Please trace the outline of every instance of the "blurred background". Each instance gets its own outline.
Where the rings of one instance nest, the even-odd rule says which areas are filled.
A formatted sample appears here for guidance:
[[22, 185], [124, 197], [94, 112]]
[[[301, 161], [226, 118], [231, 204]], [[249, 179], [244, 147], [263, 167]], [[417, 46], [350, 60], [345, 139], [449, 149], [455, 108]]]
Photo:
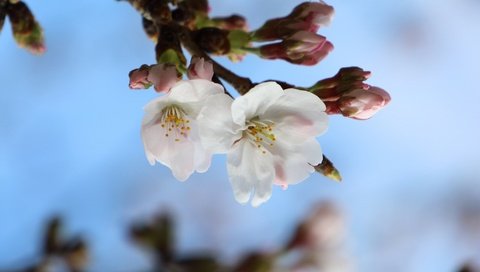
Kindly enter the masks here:
[[[145, 158], [139, 130], [145, 104], [157, 95], [152, 91], [134, 92], [128, 89], [128, 72], [142, 64], [154, 62], [154, 44], [145, 37], [138, 13], [126, 2], [88, 0], [80, 1], [26, 1], [45, 30], [48, 51], [42, 57], [33, 56], [15, 46], [8, 21], [0, 36], [0, 269], [20, 268], [28, 260], [37, 259], [46, 222], [51, 216], [60, 215], [65, 221], [67, 233], [81, 233], [90, 247], [89, 271], [144, 271], [151, 266], [151, 259], [128, 237], [128, 228], [132, 223], [165, 211], [173, 214], [177, 227], [176, 240], [180, 253], [210, 250], [225, 262], [236, 261], [241, 254], [253, 249], [273, 250], [284, 244], [297, 224], [320, 201], [328, 201], [340, 209], [345, 219], [345, 251], [353, 271], [456, 271], [466, 262], [480, 261], [480, 114], [478, 81], [480, 77], [480, 0], [429, 0], [381, 1], [329, 0], [337, 11], [331, 26], [320, 30], [335, 46], [335, 50], [316, 67], [299, 67], [280, 61], [265, 61], [251, 55], [236, 65], [220, 60], [240, 75], [250, 76], [255, 82], [275, 78], [306, 87], [321, 79], [332, 76], [343, 66], [358, 66], [373, 72], [367, 83], [387, 89], [393, 98], [391, 104], [370, 120], [359, 121], [333, 116], [327, 133], [319, 138], [325, 153], [342, 173], [343, 183], [335, 183], [317, 174], [285, 191], [276, 187], [270, 201], [258, 208], [240, 205], [234, 200], [227, 177], [224, 156], [216, 156], [208, 173], [194, 175], [185, 183], [176, 182], [167, 168], [159, 165], [151, 167]], [[260, 26], [266, 19], [286, 15], [301, 1], [250, 0], [244, 1], [211, 0], [212, 14], [217, 15], [243, 14], [248, 18], [251, 29]]]

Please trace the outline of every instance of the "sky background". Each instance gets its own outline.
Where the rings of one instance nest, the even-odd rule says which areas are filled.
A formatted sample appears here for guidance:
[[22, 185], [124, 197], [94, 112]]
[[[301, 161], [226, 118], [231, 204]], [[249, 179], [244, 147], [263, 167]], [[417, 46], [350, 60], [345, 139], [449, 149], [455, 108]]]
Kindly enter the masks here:
[[[18, 48], [11, 37], [10, 24], [6, 23], [0, 37], [0, 269], [20, 267], [37, 255], [45, 222], [51, 215], [61, 215], [65, 220], [68, 233], [81, 233], [92, 248], [90, 271], [137, 272], [150, 266], [147, 256], [127, 238], [127, 229], [132, 222], [148, 218], [159, 212], [169, 211], [176, 216], [180, 251], [185, 252], [208, 249], [216, 252], [226, 261], [235, 260], [241, 253], [254, 248], [273, 249], [281, 245], [296, 224], [318, 201], [332, 201], [342, 210], [347, 221], [347, 251], [357, 271], [453, 271], [466, 261], [480, 259], [480, 114], [478, 81], [480, 77], [480, 2], [473, 0], [416, 0], [394, 1], [372, 0], [329, 0], [337, 11], [331, 26], [320, 30], [335, 46], [335, 50], [316, 67], [299, 67], [280, 61], [265, 61], [252, 56], [237, 64], [221, 61], [240, 75], [250, 76], [254, 81], [276, 78], [302, 86], [308, 86], [321, 79], [334, 75], [340, 67], [357, 66], [373, 72], [367, 83], [387, 89], [393, 98], [391, 104], [368, 121], [360, 121], [331, 116], [328, 133], [318, 138], [325, 153], [341, 171], [344, 179], [340, 185], [317, 174], [285, 191], [275, 188], [272, 198], [259, 208], [239, 205], [234, 199], [227, 178], [224, 156], [216, 156], [208, 173], [194, 175], [185, 183], [176, 182], [167, 168], [159, 165], [151, 167], [145, 158], [139, 130], [145, 104], [157, 95], [152, 91], [132, 91], [128, 89], [128, 72], [142, 64], [154, 62], [154, 45], [143, 32], [139, 15], [125, 2], [93, 0], [72, 1], [26, 1], [44, 28], [48, 50], [43, 57], [33, 56]], [[253, 30], [269, 18], [285, 15], [301, 1], [255, 0], [239, 1], [211, 1], [213, 15], [244, 14]]]

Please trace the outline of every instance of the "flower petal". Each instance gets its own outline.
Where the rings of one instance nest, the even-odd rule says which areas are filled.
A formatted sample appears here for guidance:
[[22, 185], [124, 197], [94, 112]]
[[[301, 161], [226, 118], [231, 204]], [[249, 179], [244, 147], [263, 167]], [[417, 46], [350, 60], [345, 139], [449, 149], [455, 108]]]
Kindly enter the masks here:
[[226, 153], [232, 146], [235, 140], [240, 139], [241, 135], [239, 126], [233, 123], [231, 111], [232, 98], [224, 94], [217, 94], [219, 95], [214, 95], [205, 100], [205, 106], [200, 113], [197, 120], [198, 121], [200, 136], [204, 147], [208, 150], [215, 153]]
[[283, 90], [280, 85], [274, 82], [266, 82], [257, 85], [244, 95], [239, 97], [233, 102], [232, 107], [232, 113], [233, 121], [239, 125], [243, 126], [245, 125], [245, 121], [259, 115], [261, 115], [284, 94]]
[[275, 183], [285, 187], [289, 185], [296, 184], [306, 179], [314, 170], [313, 165], [319, 164], [323, 159], [321, 148], [318, 142], [313, 138], [297, 146], [289, 145], [286, 143], [277, 142], [283, 149], [283, 154], [289, 154], [286, 156], [275, 156]]
[[252, 206], [256, 207], [268, 200], [271, 196], [272, 192], [272, 187], [274, 176], [273, 156], [270, 152], [263, 153], [251, 143], [246, 140], [240, 140], [227, 155], [227, 168], [230, 180], [235, 197], [238, 202], [243, 204], [248, 202], [253, 189], [255, 190], [252, 200]]
[[152, 165], [157, 161], [170, 168], [174, 176], [180, 181], [184, 181], [195, 171], [204, 172], [209, 168], [211, 159], [211, 154], [204, 149], [201, 143], [198, 133], [198, 128], [195, 120], [190, 116], [183, 116], [184, 120], [188, 120], [190, 129], [187, 136], [178, 134], [175, 137], [175, 129], [172, 131], [167, 131], [160, 121], [162, 109], [170, 105], [167, 95], [154, 100], [145, 107], [146, 112], [142, 124], [142, 137], [147, 158]]
[[220, 85], [207, 80], [201, 79], [197, 79], [193, 80], [186, 80], [178, 82], [171, 90], [169, 94], [171, 100], [180, 103], [188, 103], [201, 101], [211, 95], [219, 94], [224, 93], [224, 88]]
[[276, 133], [279, 133], [291, 139], [292, 142], [297, 142], [302, 141], [310, 137], [318, 136], [326, 131], [328, 124], [328, 117], [325, 111], [325, 104], [315, 95], [309, 92], [293, 89], [286, 89], [284, 95], [278, 99], [275, 103], [268, 108], [264, 115], [260, 116], [261, 119], [270, 120], [275, 124], [274, 128]]

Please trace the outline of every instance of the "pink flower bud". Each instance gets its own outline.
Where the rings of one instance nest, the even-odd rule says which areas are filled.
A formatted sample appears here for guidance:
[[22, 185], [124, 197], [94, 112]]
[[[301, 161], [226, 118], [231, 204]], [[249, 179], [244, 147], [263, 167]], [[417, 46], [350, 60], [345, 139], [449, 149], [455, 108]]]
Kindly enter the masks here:
[[149, 82], [147, 78], [149, 73], [150, 67], [147, 65], [142, 65], [139, 69], [135, 69], [130, 72], [129, 75], [130, 81], [128, 86], [132, 89], [145, 89], [149, 88], [152, 84]]
[[300, 31], [298, 32], [279, 43], [265, 45], [260, 47], [260, 56], [267, 59], [282, 59], [294, 64], [307, 65], [315, 65], [325, 57], [329, 52], [333, 50], [333, 45], [322, 36], [306, 31]]
[[175, 65], [170, 64], [166, 63], [160, 63], [162, 64], [157, 64], [150, 67], [150, 70], [148, 74], [147, 79], [150, 83], [154, 85], [155, 90], [158, 92], [169, 92], [170, 88], [174, 86], [179, 79], [179, 74]]
[[187, 73], [187, 77], [190, 79], [205, 79], [211, 81], [214, 74], [213, 65], [211, 61], [207, 61], [202, 58], [198, 57], [193, 57], [191, 60], [190, 65], [188, 68]]
[[[333, 7], [328, 5], [322, 1], [317, 2], [306, 2], [301, 4], [294, 8], [294, 9], [288, 17], [292, 20], [298, 20], [298, 22], [304, 22], [308, 25], [309, 29], [301, 29], [304, 30], [308, 30], [312, 32], [316, 32], [321, 26], [325, 26], [329, 25], [333, 17], [334, 13]], [[303, 25], [296, 25], [292, 22], [291, 27], [297, 26], [298, 27]]]
[[253, 33], [253, 38], [258, 41], [265, 41], [285, 38], [299, 31], [317, 32], [320, 27], [328, 25], [332, 19], [334, 14], [334, 8], [321, 1], [319, 2], [309, 2], [303, 3], [294, 8], [292, 12], [288, 16], [280, 18], [276, 18], [269, 20], [260, 28]]
[[384, 90], [380, 88], [376, 87], [371, 87], [368, 89], [357, 89], [349, 92], [345, 94], [337, 101], [337, 105], [342, 115], [355, 119], [362, 120], [368, 119], [370, 118], [389, 103], [391, 99], [389, 94]]
[[358, 67], [345, 67], [341, 68], [335, 76], [329, 78], [323, 79], [317, 82], [312, 86], [307, 89], [316, 95], [325, 102], [330, 101], [336, 102], [342, 95], [353, 90], [360, 89], [367, 89], [370, 87], [363, 82], [370, 77], [371, 73], [362, 69]]

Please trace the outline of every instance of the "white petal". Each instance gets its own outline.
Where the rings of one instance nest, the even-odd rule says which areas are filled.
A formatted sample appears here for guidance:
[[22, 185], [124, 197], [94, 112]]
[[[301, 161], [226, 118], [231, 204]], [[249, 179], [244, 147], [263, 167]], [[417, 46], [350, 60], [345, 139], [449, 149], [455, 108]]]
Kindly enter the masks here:
[[200, 113], [197, 120], [199, 127], [200, 137], [205, 148], [210, 151], [216, 153], [226, 153], [232, 146], [235, 140], [239, 139], [241, 136], [241, 132], [239, 132], [240, 127], [233, 122], [231, 112], [231, 105], [233, 101], [230, 97], [224, 94], [218, 94], [220, 95], [215, 95], [205, 100], [205, 106]]
[[195, 121], [190, 124], [190, 131], [188, 139], [194, 143], [194, 149], [189, 152], [193, 152], [194, 158], [194, 167], [197, 172], [202, 173], [207, 171], [210, 166], [212, 154], [206, 150], [201, 141], [200, 135], [199, 134], [198, 121]]
[[160, 96], [154, 99], [144, 106], [143, 110], [145, 111], [145, 115], [143, 119], [143, 123], [149, 122], [156, 115], [161, 112], [162, 109], [166, 106], [170, 104], [170, 103], [169, 99], [167, 95], [163, 95], [165, 96]]
[[188, 179], [190, 175], [194, 172], [194, 158], [195, 154], [193, 152], [195, 147], [193, 142], [186, 140], [177, 142], [170, 140], [169, 145], [169, 154], [170, 164], [169, 166], [175, 178], [180, 181], [184, 181]]
[[168, 152], [168, 139], [164, 135], [165, 133], [159, 122], [157, 122], [158, 115], [151, 119], [148, 112], [143, 119], [142, 130], [142, 138], [147, 158], [152, 166], [158, 158], [165, 158], [162, 163], [168, 166], [170, 165], [170, 161], [164, 156], [164, 152]]
[[[157, 161], [170, 168], [174, 176], [180, 181], [184, 181], [196, 170], [200, 172], [206, 171], [210, 164], [211, 154], [205, 151], [201, 144], [196, 126], [195, 121], [187, 116], [183, 117], [189, 119], [191, 129], [187, 138], [183, 137], [178, 138], [173, 135], [166, 136], [167, 133], [172, 133], [167, 131], [163, 128], [158, 120], [161, 114], [157, 113], [155, 116], [153, 111], [146, 113], [142, 127], [142, 137], [144, 144], [146, 156], [150, 163], [153, 164]], [[179, 138], [179, 141], [174, 140]]]
[[290, 145], [288, 146], [284, 143], [279, 142], [277, 143], [282, 149], [282, 156], [275, 156], [275, 169], [276, 175], [275, 179], [277, 184], [283, 185], [296, 184], [306, 179], [314, 170], [312, 166], [320, 163], [322, 159], [322, 152], [320, 146], [316, 140], [313, 138], [297, 146]]
[[229, 177], [236, 200], [240, 203], [247, 203], [253, 190], [255, 190], [252, 202], [252, 206], [256, 207], [268, 200], [271, 197], [274, 174], [273, 156], [268, 152], [264, 154], [251, 143], [245, 140], [241, 140], [240, 142], [236, 143], [233, 149], [228, 153], [227, 160], [227, 168], [229, 175]]
[[175, 86], [170, 89], [169, 98], [176, 102], [181, 103], [185, 103], [198, 102], [206, 98], [211, 95], [219, 94], [224, 93], [224, 88], [220, 85], [207, 80], [199, 79], [194, 80], [186, 80], [178, 82]]
[[245, 125], [245, 121], [257, 116], [261, 115], [274, 103], [284, 94], [284, 92], [280, 85], [274, 82], [266, 82], [257, 85], [246, 93], [245, 95], [239, 97], [233, 102], [232, 107], [232, 113], [233, 121], [241, 126]]
[[325, 104], [316, 96], [308, 92], [294, 89], [286, 89], [284, 95], [277, 100], [275, 104], [271, 105], [265, 113], [259, 118], [274, 121], [274, 128], [282, 132], [294, 141], [302, 141], [310, 137], [320, 135], [326, 131], [328, 124], [328, 117], [325, 112]]

